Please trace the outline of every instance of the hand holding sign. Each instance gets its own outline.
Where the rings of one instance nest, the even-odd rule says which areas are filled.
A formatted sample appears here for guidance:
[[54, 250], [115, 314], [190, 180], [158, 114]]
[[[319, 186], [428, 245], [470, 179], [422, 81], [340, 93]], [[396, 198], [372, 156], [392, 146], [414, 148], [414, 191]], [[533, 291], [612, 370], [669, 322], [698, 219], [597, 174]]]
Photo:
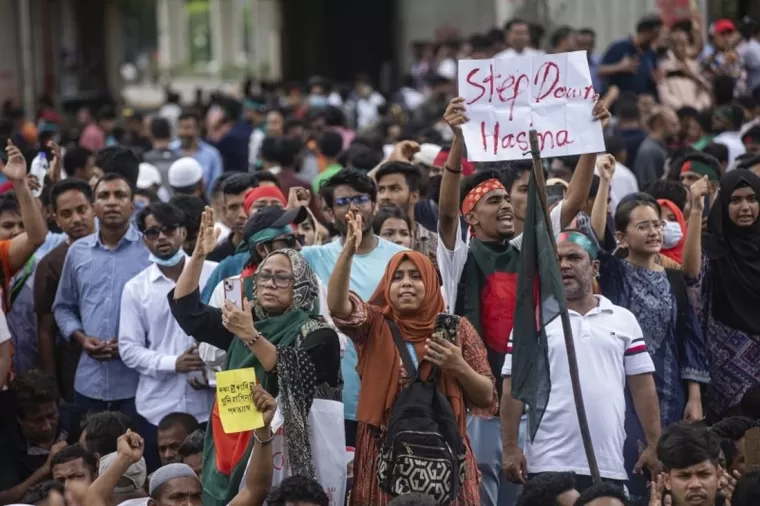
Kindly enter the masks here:
[[594, 118], [608, 117], [607, 111], [593, 111], [598, 98], [592, 84], [585, 51], [560, 54], [459, 61], [459, 92], [470, 121], [461, 124], [469, 159], [475, 161], [489, 161], [530, 159], [528, 131], [537, 130], [542, 157], [563, 156], [604, 151], [602, 124]]

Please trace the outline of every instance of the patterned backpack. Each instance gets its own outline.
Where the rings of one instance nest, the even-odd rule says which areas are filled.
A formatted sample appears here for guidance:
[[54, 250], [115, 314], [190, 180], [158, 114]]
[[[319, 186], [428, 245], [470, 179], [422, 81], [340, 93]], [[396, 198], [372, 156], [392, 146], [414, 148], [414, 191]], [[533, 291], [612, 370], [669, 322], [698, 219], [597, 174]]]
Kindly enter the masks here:
[[383, 435], [377, 459], [377, 473], [380, 488], [392, 496], [415, 492], [431, 496], [439, 505], [447, 504], [457, 498], [464, 479], [465, 459], [465, 444], [459, 433], [457, 422], [449, 401], [439, 389], [435, 378], [436, 370], [427, 381], [422, 381], [412, 358], [395, 323], [387, 320], [404, 365], [410, 377], [417, 371], [413, 381], [399, 393], [392, 409], [387, 430]]

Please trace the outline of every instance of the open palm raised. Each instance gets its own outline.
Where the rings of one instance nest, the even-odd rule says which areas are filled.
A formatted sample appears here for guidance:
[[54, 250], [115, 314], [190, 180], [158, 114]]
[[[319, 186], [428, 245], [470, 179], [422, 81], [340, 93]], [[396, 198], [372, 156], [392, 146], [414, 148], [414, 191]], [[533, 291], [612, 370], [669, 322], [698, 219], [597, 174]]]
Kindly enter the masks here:
[[9, 139], [5, 150], [8, 156], [8, 160], [4, 166], [2, 171], [5, 176], [12, 180], [19, 181], [24, 179], [27, 174], [27, 166], [26, 161], [20, 149], [14, 145], [12, 141]]
[[215, 226], [214, 210], [207, 206], [204, 210], [201, 218], [201, 222], [194, 252], [194, 255], [205, 257], [211, 253], [215, 249], [220, 232]]

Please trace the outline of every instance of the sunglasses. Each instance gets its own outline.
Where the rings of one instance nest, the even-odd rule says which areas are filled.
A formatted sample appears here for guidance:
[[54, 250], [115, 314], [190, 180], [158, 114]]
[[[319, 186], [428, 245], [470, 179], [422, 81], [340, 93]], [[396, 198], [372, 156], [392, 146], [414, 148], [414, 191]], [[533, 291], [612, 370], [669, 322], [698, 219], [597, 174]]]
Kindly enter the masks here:
[[154, 227], [146, 229], [143, 233], [144, 237], [150, 240], [154, 240], [158, 238], [161, 233], [163, 233], [165, 237], [172, 237], [180, 226], [178, 225], [164, 225], [160, 227]]
[[334, 203], [335, 207], [341, 208], [350, 206], [351, 202], [359, 206], [363, 206], [370, 203], [370, 197], [365, 194], [360, 195], [335, 198]]
[[290, 235], [286, 235], [286, 236], [273, 240], [272, 243], [278, 242], [279, 243], [284, 243], [285, 247], [291, 249], [295, 248], [297, 244], [303, 244], [302, 236]]

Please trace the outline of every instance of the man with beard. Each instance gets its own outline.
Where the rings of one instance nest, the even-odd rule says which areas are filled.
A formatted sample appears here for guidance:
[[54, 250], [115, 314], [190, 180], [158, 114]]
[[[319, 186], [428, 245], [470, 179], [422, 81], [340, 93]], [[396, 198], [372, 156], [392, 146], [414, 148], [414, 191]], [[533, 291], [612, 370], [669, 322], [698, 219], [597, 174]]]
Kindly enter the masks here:
[[[439, 243], [437, 258], [449, 312], [467, 317], [475, 326], [487, 349], [489, 362], [495, 377], [499, 376], [508, 348], [508, 339], [513, 326], [516, 298], [517, 269], [519, 262], [522, 236], [514, 237], [516, 229], [521, 233], [527, 202], [528, 169], [523, 166], [509, 167], [507, 187], [496, 171], [481, 171], [462, 180], [460, 197], [461, 162], [464, 145], [461, 125], [467, 121], [463, 98], [455, 98], [450, 102], [445, 118], [454, 133], [454, 138], [444, 170], [439, 201]], [[481, 501], [488, 506], [512, 504], [519, 490], [507, 483], [501, 469], [501, 438], [499, 418], [469, 417], [468, 432], [481, 474]], [[596, 153], [581, 155], [564, 199], [551, 212], [551, 222], [556, 232], [569, 224], [585, 204], [592, 183]], [[473, 236], [468, 245], [463, 238], [460, 215]], [[610, 113], [598, 106], [593, 115], [604, 123]], [[517, 432], [509, 442], [517, 445]], [[497, 381], [497, 391], [502, 387]]]
[[[344, 169], [326, 181], [322, 186], [321, 195], [325, 203], [327, 216], [339, 230], [341, 238], [327, 244], [304, 247], [302, 253], [319, 279], [326, 285], [342, 250], [347, 231], [347, 215], [349, 211], [361, 215], [364, 227], [362, 240], [353, 259], [350, 282], [350, 289], [366, 301], [372, 296], [392, 256], [404, 248], [379, 237], [372, 232], [374, 211], [377, 201], [377, 187], [370, 177], [355, 170]], [[342, 359], [341, 367], [344, 381], [343, 397], [345, 417], [347, 446], [354, 446], [357, 425], [356, 412], [360, 387], [360, 381], [356, 372], [357, 354], [353, 344], [349, 341]]]
[[[647, 448], [636, 463], [635, 472], [646, 466], [654, 477], [660, 469], [655, 450], [660, 430], [659, 406], [653, 377], [654, 367], [637, 320], [628, 309], [613, 305], [606, 297], [593, 294], [593, 279], [598, 274], [597, 245], [585, 233], [568, 229], [557, 237], [558, 256], [580, 375], [580, 383], [587, 412], [595, 414], [589, 419], [591, 436], [602, 479], [623, 488], [627, 477], [623, 457], [623, 445], [625, 437], [626, 384], [632, 397], [636, 412], [647, 436]], [[562, 323], [558, 317], [546, 326], [551, 387], [549, 402], [533, 440], [526, 442], [524, 454], [516, 442], [524, 404], [511, 396], [512, 349], [511, 335], [502, 372], [504, 378], [500, 408], [503, 436], [503, 468], [508, 479], [515, 483], [523, 483], [531, 476], [548, 472], [575, 472], [575, 488], [581, 493], [593, 485], [582, 441], [572, 390]]]
[[214, 147], [200, 139], [200, 118], [195, 111], [187, 110], [180, 114], [177, 124], [177, 133], [178, 139], [170, 147], [180, 156], [187, 156], [195, 158], [203, 168], [203, 180], [207, 193], [207, 197], [210, 197], [210, 191], [214, 182], [224, 170], [221, 156], [218, 150]]
[[668, 153], [668, 143], [678, 134], [680, 126], [677, 114], [670, 109], [662, 107], [654, 111], [649, 120], [649, 134], [642, 142], [637, 152], [636, 159], [633, 169], [634, 175], [636, 176], [639, 188], [644, 188], [650, 183], [661, 178], [663, 174]]
[[420, 200], [420, 188], [423, 177], [420, 169], [408, 163], [396, 161], [392, 161], [381, 165], [375, 175], [378, 188], [378, 201], [379, 207], [397, 206], [404, 210], [409, 218], [412, 235], [412, 244], [411, 248], [429, 257], [436, 264], [436, 253], [438, 245], [438, 239], [436, 234], [428, 230], [415, 220], [415, 213], [416, 205]]
[[[670, 495], [672, 506], [715, 506], [719, 503], [717, 499], [720, 479], [723, 472], [719, 465], [720, 445], [718, 438], [704, 425], [681, 422], [666, 429], [661, 436], [657, 450], [657, 456], [662, 463], [664, 472], [663, 486], [666, 494]], [[656, 488], [654, 482], [651, 487]], [[669, 504], [663, 500], [662, 504]]]
[[74, 378], [81, 349], [76, 342], [63, 340], [60, 336], [53, 313], [52, 307], [66, 256], [71, 244], [75, 241], [92, 233], [94, 229], [93, 195], [89, 183], [85, 180], [70, 178], [57, 183], [51, 188], [50, 201], [56, 223], [66, 235], [67, 239], [45, 256], [38, 264], [35, 275], [33, 291], [38, 333], [38, 352], [40, 368], [51, 377], [56, 378], [62, 398], [68, 402], [73, 402], [74, 394]]
[[[174, 412], [188, 413], [201, 422], [208, 420], [213, 400], [213, 391], [205, 387], [204, 366], [193, 338], [185, 334], [171, 314], [167, 294], [171, 291], [185, 266], [186, 254], [182, 248], [188, 232], [183, 225], [186, 219], [183, 212], [172, 204], [155, 203], [141, 211], [137, 218], [137, 227], [143, 235], [143, 241], [150, 253], [151, 265], [127, 282], [122, 295], [119, 331], [119, 350], [124, 364], [139, 375], [135, 401], [137, 413], [144, 419], [138, 431], [145, 439], [145, 458], [150, 472], [158, 467], [157, 427], [164, 416]], [[204, 261], [198, 286], [202, 289], [216, 266], [214, 262]]]
[[55, 318], [64, 339], [76, 341], [83, 349], [77, 368], [74, 387], [75, 404], [87, 411], [120, 411], [136, 421], [134, 399], [139, 376], [122, 362], [119, 355], [118, 330], [122, 292], [126, 283], [150, 264], [148, 251], [139, 232], [131, 223], [134, 210], [132, 185], [120, 174], [106, 173], [94, 187], [94, 209], [100, 225], [98, 232], [87, 236], [71, 244], [65, 260], [53, 307]]

